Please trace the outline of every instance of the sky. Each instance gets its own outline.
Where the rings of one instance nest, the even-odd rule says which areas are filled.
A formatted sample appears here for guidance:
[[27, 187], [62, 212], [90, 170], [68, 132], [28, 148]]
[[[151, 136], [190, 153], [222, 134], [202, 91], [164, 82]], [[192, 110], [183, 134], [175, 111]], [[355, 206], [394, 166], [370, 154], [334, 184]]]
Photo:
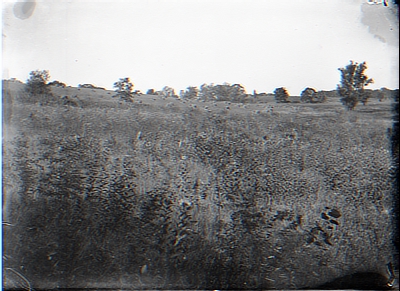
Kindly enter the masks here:
[[368, 88], [398, 88], [399, 26], [394, 4], [389, 1], [386, 7], [380, 1], [348, 0], [154, 0], [110, 1], [42, 0], [38, 1], [2, 1], [3, 40], [2, 79], [15, 78], [25, 82], [32, 70], [49, 70], [52, 80], [57, 80], [72, 86], [87, 83], [110, 89], [119, 78], [129, 77], [137, 90], [144, 92], [151, 88], [159, 90], [166, 86], [173, 87], [176, 91], [205, 83], [221, 84], [225, 82], [242, 84], [248, 92], [271, 92], [278, 87], [286, 87], [291, 95], [298, 95], [305, 87], [312, 87], [318, 90], [334, 90], [341, 79], [338, 68], [346, 66], [350, 60], [368, 63], [366, 74], [376, 82]]

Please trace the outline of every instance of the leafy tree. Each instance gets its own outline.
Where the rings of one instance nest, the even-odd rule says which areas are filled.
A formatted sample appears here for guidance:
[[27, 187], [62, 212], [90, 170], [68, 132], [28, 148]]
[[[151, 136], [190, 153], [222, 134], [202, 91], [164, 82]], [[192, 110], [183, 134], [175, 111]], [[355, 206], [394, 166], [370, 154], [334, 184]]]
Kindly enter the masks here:
[[148, 95], [155, 95], [155, 90], [153, 89], [148, 89], [146, 93]]
[[278, 103], [288, 103], [289, 101], [288, 102], [289, 95], [286, 89], [287, 88], [281, 87], [280, 88], [276, 88], [274, 91], [275, 99], [277, 102]]
[[36, 70], [30, 72], [30, 78], [27, 80], [26, 85], [27, 83], [26, 91], [30, 93], [31, 94], [48, 94], [50, 93], [50, 89], [48, 88], [47, 83], [50, 77], [49, 72], [48, 70]]
[[226, 83], [215, 85], [212, 83], [208, 85], [206, 84], [201, 85], [199, 95], [202, 99], [207, 100], [225, 101], [238, 102], [243, 102], [243, 101], [247, 95], [244, 87], [240, 84], [232, 84]]
[[245, 91], [245, 88], [240, 84], [236, 84], [230, 85], [229, 83], [225, 83], [222, 85], [217, 85], [215, 89], [217, 97], [221, 100], [223, 99], [227, 101], [238, 102], [243, 102], [244, 99], [247, 95]]
[[204, 100], [215, 100], [215, 92], [213, 92], [213, 90], [214, 84], [212, 83], [208, 85], [204, 83], [200, 86], [199, 97]]
[[176, 93], [175, 95], [175, 90], [173, 88], [166, 86], [162, 89], [162, 91], [160, 92], [163, 97], [177, 97]]
[[199, 93], [199, 89], [197, 87], [189, 86], [186, 90], [182, 92], [181, 98], [184, 99], [192, 99], [197, 98]]
[[351, 61], [345, 68], [341, 68], [337, 69], [341, 72], [341, 79], [340, 84], [337, 85], [337, 90], [338, 94], [342, 97], [341, 100], [342, 104], [349, 110], [353, 110], [360, 101], [365, 105], [370, 96], [366, 91], [365, 93], [365, 87], [372, 83], [373, 83], [373, 79], [369, 78], [364, 73], [367, 68], [366, 63], [367, 62], [359, 63]]
[[127, 102], [133, 102], [133, 89], [134, 85], [131, 83], [129, 78], [120, 78], [119, 81], [114, 83], [114, 86], [116, 94], [112, 97], [118, 97], [123, 100]]

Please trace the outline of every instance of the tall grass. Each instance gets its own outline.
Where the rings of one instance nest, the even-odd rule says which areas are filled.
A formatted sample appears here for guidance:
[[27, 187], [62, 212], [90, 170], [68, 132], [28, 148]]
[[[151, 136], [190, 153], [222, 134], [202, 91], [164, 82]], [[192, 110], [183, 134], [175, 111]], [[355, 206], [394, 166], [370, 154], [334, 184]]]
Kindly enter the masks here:
[[[322, 283], [352, 271], [374, 271], [392, 259], [391, 230], [392, 192], [391, 163], [388, 137], [379, 125], [347, 120], [348, 116], [333, 118], [299, 116], [298, 120], [289, 115], [242, 115], [226, 112], [213, 114], [192, 109], [165, 108], [161, 111], [135, 104], [122, 108], [85, 108], [16, 104], [8, 122], [19, 131], [6, 143], [5, 176], [7, 183], [7, 218], [13, 226], [6, 229], [5, 253], [12, 257], [6, 264], [28, 278], [34, 287], [80, 287], [220, 289], [299, 288]], [[322, 218], [331, 208], [341, 213], [334, 223]]]

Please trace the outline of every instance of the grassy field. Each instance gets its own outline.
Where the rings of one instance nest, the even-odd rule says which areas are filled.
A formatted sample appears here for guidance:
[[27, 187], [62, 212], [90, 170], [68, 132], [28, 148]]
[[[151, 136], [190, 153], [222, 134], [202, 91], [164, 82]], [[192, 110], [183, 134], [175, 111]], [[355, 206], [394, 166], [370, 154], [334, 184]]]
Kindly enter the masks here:
[[[105, 90], [66, 88], [53, 88], [54, 97], [29, 97], [23, 90], [23, 85], [16, 82], [5, 82], [3, 96], [4, 119], [3, 126], [3, 217], [5, 281], [6, 287], [31, 285], [36, 288], [74, 287], [80, 288], [191, 289], [296, 289], [317, 286], [333, 279], [355, 272], [382, 272], [387, 263], [394, 260], [393, 231], [394, 179], [389, 130], [392, 126], [391, 100], [372, 100], [365, 106], [359, 105], [354, 112], [346, 111], [337, 99], [332, 98], [323, 104], [276, 104], [273, 99], [268, 103], [239, 104], [224, 102], [183, 101], [173, 98], [145, 95], [136, 97], [132, 105], [112, 98], [113, 92]], [[60, 96], [69, 95], [77, 106], [62, 105]]]

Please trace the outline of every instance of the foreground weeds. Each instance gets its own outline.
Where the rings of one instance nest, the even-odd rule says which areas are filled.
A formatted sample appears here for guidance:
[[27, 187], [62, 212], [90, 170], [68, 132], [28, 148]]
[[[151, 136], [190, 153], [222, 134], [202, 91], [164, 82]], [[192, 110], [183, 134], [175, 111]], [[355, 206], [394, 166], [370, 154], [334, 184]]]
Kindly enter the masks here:
[[392, 192], [391, 163], [388, 138], [380, 125], [349, 122], [348, 116], [333, 119], [264, 115], [234, 115], [225, 111], [215, 115], [193, 109], [153, 111], [139, 106], [115, 109], [19, 105], [14, 107], [9, 126], [16, 128], [16, 134], [6, 142], [5, 166], [6, 192], [6, 219], [10, 224], [5, 230], [5, 253], [9, 258], [5, 265], [28, 279], [34, 288], [73, 287], [221, 289], [300, 288], [325, 282], [353, 271], [375, 271], [392, 259]]

